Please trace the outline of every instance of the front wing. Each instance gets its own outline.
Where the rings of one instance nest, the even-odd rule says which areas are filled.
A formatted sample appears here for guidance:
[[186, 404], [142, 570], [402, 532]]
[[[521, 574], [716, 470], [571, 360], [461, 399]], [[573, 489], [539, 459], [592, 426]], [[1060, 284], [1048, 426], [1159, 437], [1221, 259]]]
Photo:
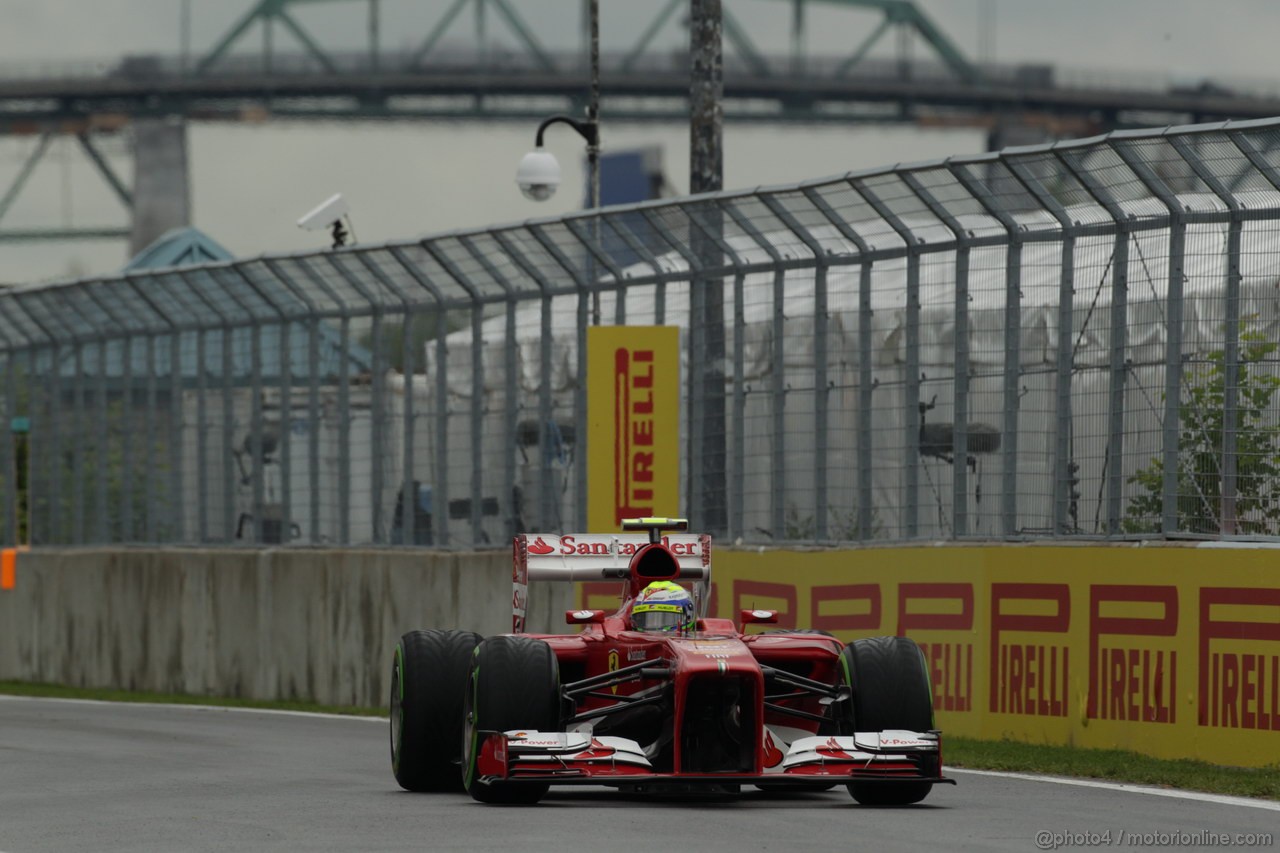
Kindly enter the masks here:
[[655, 771], [638, 742], [619, 737], [595, 737], [587, 733], [514, 731], [484, 732], [477, 759], [477, 774], [482, 784], [502, 783], [581, 784], [625, 786], [664, 782], [714, 785], [763, 783], [780, 788], [789, 784], [804, 786], [819, 782], [838, 784], [861, 782], [954, 784], [954, 780], [941, 775], [940, 740], [936, 732], [921, 733], [904, 731], [858, 733], [851, 736], [807, 737], [794, 741], [780, 761], [763, 774], [723, 773], [675, 773]]

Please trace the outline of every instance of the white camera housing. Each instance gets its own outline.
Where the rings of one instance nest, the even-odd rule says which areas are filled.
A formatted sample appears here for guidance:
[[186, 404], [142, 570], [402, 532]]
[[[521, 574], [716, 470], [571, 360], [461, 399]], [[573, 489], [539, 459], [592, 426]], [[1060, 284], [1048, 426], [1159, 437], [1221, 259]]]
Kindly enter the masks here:
[[561, 172], [559, 164], [554, 156], [543, 148], [539, 147], [523, 156], [517, 168], [516, 181], [525, 197], [535, 201], [545, 201], [554, 195], [561, 180]]
[[297, 220], [297, 226], [305, 230], [319, 230], [327, 228], [347, 215], [350, 208], [339, 192]]

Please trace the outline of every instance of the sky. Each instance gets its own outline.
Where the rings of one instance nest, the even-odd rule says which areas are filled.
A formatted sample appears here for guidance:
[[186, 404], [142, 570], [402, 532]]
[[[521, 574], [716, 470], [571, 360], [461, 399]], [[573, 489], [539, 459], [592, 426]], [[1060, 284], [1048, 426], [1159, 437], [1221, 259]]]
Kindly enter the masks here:
[[[561, 161], [565, 181], [554, 199], [539, 204], [522, 198], [514, 183], [515, 165], [532, 144], [535, 122], [293, 122], [273, 120], [252, 124], [206, 123], [189, 126], [192, 221], [239, 257], [323, 247], [322, 235], [297, 229], [297, 218], [337, 191], [348, 200], [357, 240], [371, 243], [564, 214], [579, 206], [583, 197], [583, 142], [567, 128], [548, 130], [546, 145]], [[1050, 63], [1076, 80], [1246, 81], [1280, 90], [1280, 73], [1274, 69], [1274, 34], [1280, 30], [1280, 4], [1265, 0], [916, 0], [918, 4], [969, 57], [1007, 63]], [[115, 65], [124, 54], [179, 54], [183, 42], [182, 7], [189, 8], [189, 51], [198, 57], [258, 0], [0, 0], [0, 77], [31, 76], [47, 69], [78, 65]], [[760, 126], [728, 122], [724, 129], [724, 186], [733, 189], [793, 182], [898, 163], [981, 152], [986, 144], [982, 131], [923, 129], [907, 126]], [[0, 228], [125, 225], [126, 213], [71, 139], [58, 139], [0, 224]], [[0, 282], [17, 283], [110, 274], [127, 262], [123, 242], [0, 244]], [[659, 145], [669, 182], [677, 194], [688, 188], [688, 133], [686, 124], [610, 121], [607, 89], [602, 106], [602, 145], [605, 151]], [[809, 0], [806, 50], [813, 55], [846, 55], [878, 24], [878, 13]], [[327, 50], [360, 49], [368, 45], [367, 3], [362, 0], [331, 0], [296, 6], [296, 16]], [[415, 45], [449, 5], [443, 0], [381, 0], [381, 44], [392, 49]], [[765, 53], [784, 54], [790, 49], [790, 3], [782, 0], [723, 0]], [[580, 30], [581, 0], [512, 0], [548, 48], [571, 49]], [[666, 0], [600, 0], [601, 50], [627, 50]], [[35, 137], [0, 137], [0, 194], [35, 146]], [[123, 138], [104, 140], [107, 157], [126, 181], [132, 178], [132, 161]], [[687, 50], [687, 34], [670, 23], [655, 42], [655, 50]], [[467, 11], [451, 28], [449, 37], [474, 44], [474, 24]], [[488, 35], [498, 48], [512, 40], [491, 9]], [[259, 50], [262, 38], [256, 29], [243, 44], [245, 50]], [[286, 33], [276, 34], [277, 50], [295, 47]], [[896, 40], [885, 38], [880, 51], [892, 54]], [[926, 59], [928, 50], [915, 46], [912, 55]]]

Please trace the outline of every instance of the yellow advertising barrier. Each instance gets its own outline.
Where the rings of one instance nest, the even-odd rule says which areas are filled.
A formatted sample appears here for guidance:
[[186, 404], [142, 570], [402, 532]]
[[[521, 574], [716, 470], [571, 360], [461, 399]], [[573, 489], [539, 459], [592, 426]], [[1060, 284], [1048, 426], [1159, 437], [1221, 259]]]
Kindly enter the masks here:
[[588, 529], [594, 532], [621, 531], [621, 519], [675, 513], [679, 500], [679, 332], [678, 327], [594, 326], [587, 329], [588, 477]]
[[[920, 643], [928, 664], [938, 726], [946, 733], [982, 738], [1132, 750], [1162, 758], [1194, 758], [1225, 765], [1262, 766], [1280, 763], [1280, 550], [1215, 547], [1008, 546], [916, 547], [815, 552], [719, 550], [713, 554], [713, 614], [734, 619], [743, 608], [778, 609], [780, 626], [825, 629], [843, 640], [876, 635], [906, 635]], [[584, 602], [599, 607], [617, 603], [616, 584], [592, 584], [583, 590]]]

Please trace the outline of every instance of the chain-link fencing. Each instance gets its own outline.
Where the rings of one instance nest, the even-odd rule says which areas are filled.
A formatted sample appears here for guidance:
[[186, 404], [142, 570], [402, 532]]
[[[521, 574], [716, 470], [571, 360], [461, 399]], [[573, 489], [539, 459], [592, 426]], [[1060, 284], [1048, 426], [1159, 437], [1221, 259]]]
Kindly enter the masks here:
[[1266, 121], [1136, 132], [835, 177], [790, 186], [672, 200], [407, 241], [0, 291], [0, 505], [5, 542], [501, 545], [515, 532], [586, 527], [586, 330], [593, 324], [681, 326], [683, 506], [654, 508], [742, 542], [871, 542], [976, 538], [1275, 535], [1280, 532], [1280, 311], [1280, 121]]

